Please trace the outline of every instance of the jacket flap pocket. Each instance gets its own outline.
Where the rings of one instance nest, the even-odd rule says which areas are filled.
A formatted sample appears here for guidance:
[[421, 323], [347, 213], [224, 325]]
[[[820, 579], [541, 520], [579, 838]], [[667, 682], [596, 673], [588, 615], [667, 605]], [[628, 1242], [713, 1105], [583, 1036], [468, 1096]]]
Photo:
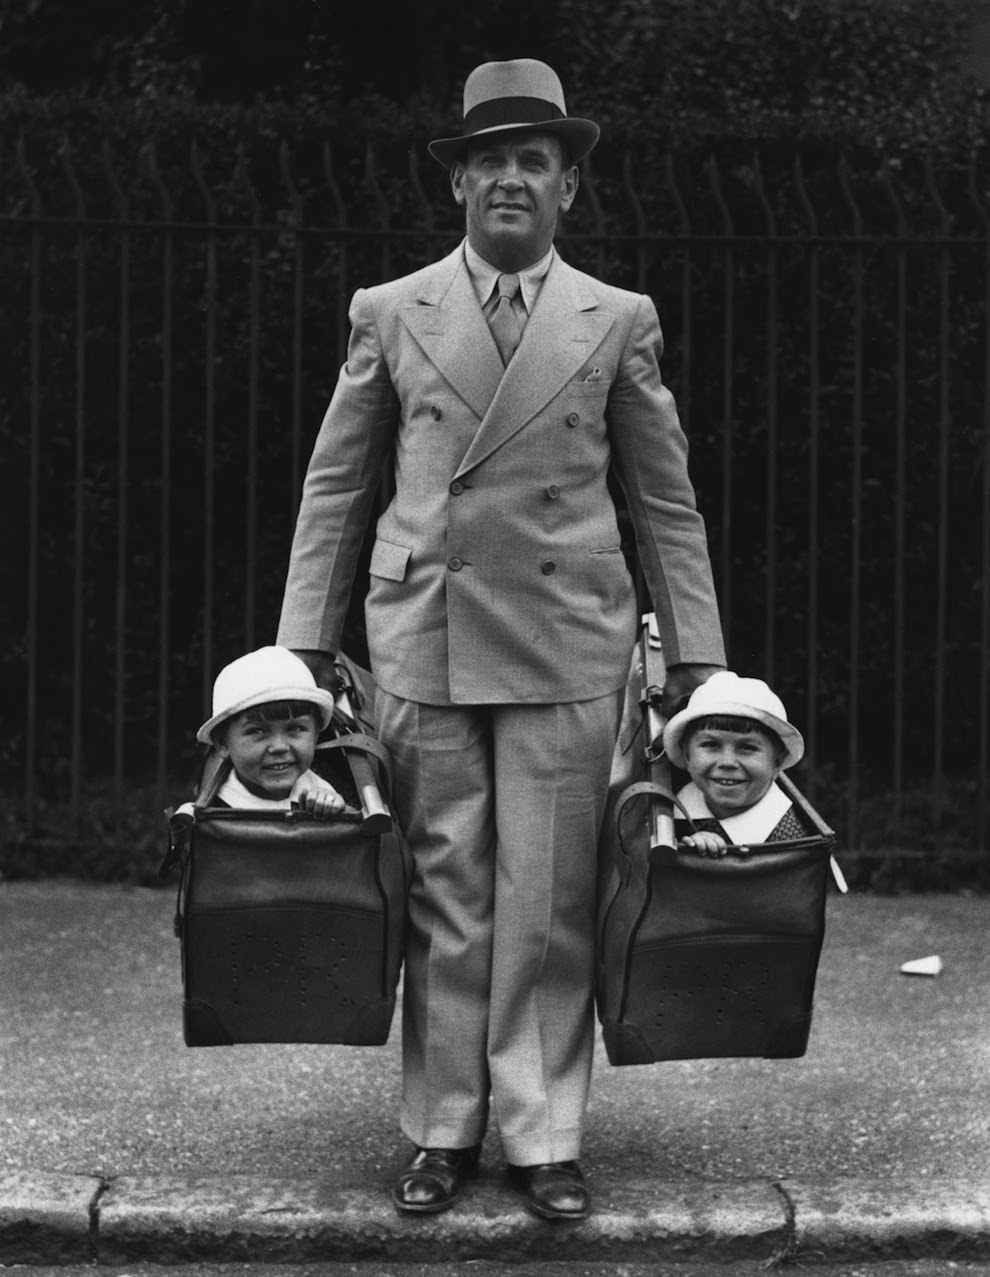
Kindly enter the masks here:
[[394, 581], [400, 581], [404, 579], [407, 563], [411, 553], [410, 548], [383, 540], [377, 539], [373, 548], [369, 569], [371, 575]]
[[568, 396], [575, 398], [606, 396], [611, 388], [612, 380], [597, 379], [590, 381], [572, 381], [567, 384], [566, 389]]

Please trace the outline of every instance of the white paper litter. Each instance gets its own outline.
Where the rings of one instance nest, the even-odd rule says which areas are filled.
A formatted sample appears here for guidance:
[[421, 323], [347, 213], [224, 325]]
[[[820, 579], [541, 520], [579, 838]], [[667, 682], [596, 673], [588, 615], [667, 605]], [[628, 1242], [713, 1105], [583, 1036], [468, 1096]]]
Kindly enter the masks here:
[[904, 974], [926, 976], [937, 976], [942, 972], [944, 964], [942, 959], [939, 955], [935, 954], [926, 957], [907, 961], [901, 965], [900, 972]]

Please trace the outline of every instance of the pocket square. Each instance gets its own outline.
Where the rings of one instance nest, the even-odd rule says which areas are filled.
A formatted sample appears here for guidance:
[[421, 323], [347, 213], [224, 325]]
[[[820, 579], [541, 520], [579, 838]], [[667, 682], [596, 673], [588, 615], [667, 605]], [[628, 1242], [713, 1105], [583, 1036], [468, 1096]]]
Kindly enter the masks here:
[[602, 377], [602, 373], [601, 369], [597, 367], [593, 367], [583, 379], [584, 383], [591, 383], [600, 381]]

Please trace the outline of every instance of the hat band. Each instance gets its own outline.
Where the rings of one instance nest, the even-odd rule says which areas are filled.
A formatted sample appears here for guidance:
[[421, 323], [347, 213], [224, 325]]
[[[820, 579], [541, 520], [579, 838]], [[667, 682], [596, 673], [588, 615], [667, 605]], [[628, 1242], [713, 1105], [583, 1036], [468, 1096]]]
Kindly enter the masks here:
[[541, 98], [521, 96], [494, 99], [480, 103], [470, 109], [464, 117], [465, 134], [476, 132], [502, 126], [512, 126], [545, 123], [566, 118], [563, 112], [553, 103]]

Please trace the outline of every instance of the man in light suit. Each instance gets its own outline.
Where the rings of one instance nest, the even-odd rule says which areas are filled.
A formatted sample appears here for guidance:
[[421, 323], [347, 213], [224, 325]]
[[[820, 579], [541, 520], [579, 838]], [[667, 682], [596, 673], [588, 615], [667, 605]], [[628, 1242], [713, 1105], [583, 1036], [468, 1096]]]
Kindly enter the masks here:
[[668, 703], [679, 701], [725, 661], [704, 530], [686, 469], [686, 442], [657, 364], [663, 340], [651, 299], [606, 285], [567, 266], [552, 246], [558, 216], [576, 197], [579, 164], [598, 140], [598, 125], [567, 115], [560, 81], [546, 64], [525, 59], [481, 65], [465, 82], [463, 133], [429, 144], [466, 215], [466, 241], [447, 257], [412, 275], [354, 294], [348, 356], [308, 465], [277, 641], [297, 651], [326, 684], [340, 639], [357, 560], [384, 466], [393, 474], [395, 495], [377, 523], [365, 612], [380, 735], [395, 761], [395, 803], [414, 861], [404, 985], [402, 1129], [417, 1148], [395, 1183], [394, 1204], [405, 1213], [445, 1210], [476, 1166], [492, 1105], [512, 1182], [532, 1211], [545, 1218], [581, 1218], [590, 1198], [577, 1160], [592, 1063], [596, 847], [638, 616], [607, 480], [611, 470], [622, 487], [669, 667]]

